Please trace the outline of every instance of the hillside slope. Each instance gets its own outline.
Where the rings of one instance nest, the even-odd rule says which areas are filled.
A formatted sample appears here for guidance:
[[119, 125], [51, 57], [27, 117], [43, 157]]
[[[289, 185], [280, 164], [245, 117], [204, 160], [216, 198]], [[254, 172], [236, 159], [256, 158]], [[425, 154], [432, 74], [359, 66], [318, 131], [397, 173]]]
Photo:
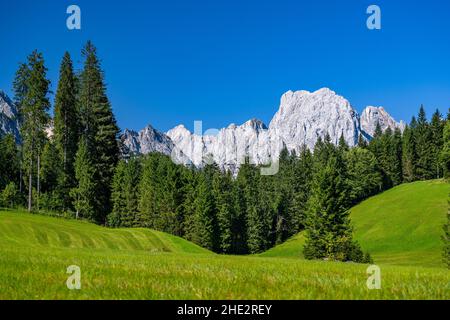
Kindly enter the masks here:
[[[355, 237], [360, 243], [363, 249], [370, 252], [376, 263], [398, 265], [412, 265], [430, 267], [438, 267], [443, 266], [441, 257], [442, 249], [441, 234], [447, 211], [447, 201], [450, 190], [450, 185], [440, 180], [434, 180], [403, 184], [364, 201], [350, 210], [352, 223], [354, 227]], [[284, 243], [260, 255], [270, 257], [291, 257], [295, 258], [302, 257], [304, 234], [301, 233]]]
[[23, 247], [41, 247], [46, 249], [59, 248], [98, 250], [162, 252], [185, 253], [210, 253], [209, 251], [181, 238], [157, 231], [146, 229], [111, 229], [84, 222], [16, 212], [0, 212], [0, 246]]
[[[446, 269], [396, 266], [383, 266], [383, 277], [382, 290], [368, 290], [366, 286], [366, 265], [304, 260], [300, 259], [266, 258], [251, 256], [229, 256], [213, 254], [179, 238], [162, 233], [140, 229], [108, 229], [82, 222], [21, 213], [0, 211], [0, 299], [143, 299], [147, 300], [164, 299], [444, 299], [449, 300], [449, 292], [446, 287], [449, 280], [449, 273]], [[73, 265], [79, 266], [81, 274], [81, 290], [69, 290], [65, 283], [71, 274], [66, 269]]]

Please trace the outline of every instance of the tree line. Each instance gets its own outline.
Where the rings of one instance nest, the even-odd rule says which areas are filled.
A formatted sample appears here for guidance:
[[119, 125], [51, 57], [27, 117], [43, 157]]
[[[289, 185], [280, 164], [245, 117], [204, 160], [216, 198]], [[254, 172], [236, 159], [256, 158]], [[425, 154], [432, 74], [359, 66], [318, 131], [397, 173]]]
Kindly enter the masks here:
[[2, 156], [5, 161], [1, 173], [1, 185], [6, 205], [25, 205], [29, 212], [45, 210], [61, 211], [99, 223], [104, 224], [111, 209], [111, 183], [120, 154], [118, 141], [119, 131], [106, 91], [103, 72], [93, 44], [89, 41], [83, 49], [84, 67], [79, 73], [75, 72], [70, 54], [66, 52], [61, 63], [59, 77], [55, 99], [53, 120], [50, 115], [50, 85], [42, 53], [35, 51], [28, 56], [27, 62], [20, 64], [13, 83], [14, 102], [18, 112], [18, 121], [20, 128], [20, 143], [16, 145], [13, 137], [7, 135], [1, 139]]
[[[13, 84], [15, 104], [18, 110], [21, 138], [18, 144], [10, 134], [0, 138], [0, 184], [3, 205], [9, 207], [24, 206], [30, 211], [62, 212], [66, 215], [113, 227], [147, 227], [183, 237], [217, 253], [232, 254], [259, 253], [285, 241], [302, 230], [306, 230], [305, 257], [309, 259], [324, 259], [344, 261], [371, 262], [370, 254], [364, 252], [353, 238], [348, 209], [360, 201], [404, 182], [450, 177], [450, 121], [436, 111], [428, 122], [423, 106], [404, 131], [388, 129], [383, 132], [378, 124], [373, 138], [368, 142], [360, 135], [358, 146], [350, 148], [342, 136], [337, 146], [332, 143], [329, 135], [319, 138], [313, 150], [303, 146], [297, 153], [282, 149], [279, 159], [279, 172], [273, 176], [260, 175], [260, 167], [244, 162], [235, 178], [230, 172], [222, 172], [216, 164], [205, 163], [201, 168], [174, 164], [168, 156], [156, 153], [143, 156], [126, 155], [120, 143], [119, 130], [107, 96], [103, 71], [94, 46], [89, 41], [83, 49], [84, 66], [76, 73], [69, 53], [65, 53], [61, 63], [52, 119], [50, 115], [50, 83], [42, 54], [36, 51], [30, 54], [26, 63], [20, 64]], [[448, 244], [448, 224], [446, 228]]]

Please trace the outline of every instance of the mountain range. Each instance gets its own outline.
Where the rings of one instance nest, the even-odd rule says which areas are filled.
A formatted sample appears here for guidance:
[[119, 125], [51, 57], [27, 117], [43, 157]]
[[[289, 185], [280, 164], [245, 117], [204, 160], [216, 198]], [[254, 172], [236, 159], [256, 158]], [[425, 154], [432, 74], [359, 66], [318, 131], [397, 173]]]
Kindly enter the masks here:
[[231, 124], [227, 127], [211, 132], [203, 132], [198, 124], [192, 134], [184, 125], [180, 125], [164, 133], [159, 131], [149, 125], [140, 131], [125, 130], [121, 138], [130, 153], [141, 154], [152, 152], [161, 152], [171, 156], [175, 161], [186, 164], [190, 163], [199, 167], [212, 160], [223, 170], [230, 170], [235, 174], [247, 157], [250, 162], [259, 165], [268, 164], [277, 157], [284, 146], [290, 151], [299, 152], [303, 145], [312, 149], [319, 137], [323, 139], [328, 132], [333, 143], [337, 144], [342, 135], [349, 146], [356, 146], [360, 134], [367, 140], [371, 140], [378, 122], [384, 132], [388, 127], [393, 130], [397, 128], [403, 131], [405, 125], [404, 121], [397, 122], [389, 115], [383, 107], [367, 106], [360, 116], [346, 99], [327, 88], [323, 88], [314, 92], [304, 91], [289, 91], [282, 95], [279, 108], [268, 126], [258, 119], [252, 119], [241, 125]]
[[[126, 128], [120, 138], [127, 153], [134, 154], [147, 154], [153, 152], [159, 152], [171, 156], [176, 163], [190, 164], [200, 167], [206, 163], [215, 161], [222, 170], [229, 170], [235, 174], [243, 162], [247, 159], [252, 163], [258, 165], [268, 164], [278, 157], [281, 150], [285, 147], [290, 151], [299, 152], [303, 145], [312, 149], [319, 138], [324, 138], [327, 133], [330, 137], [332, 142], [337, 144], [342, 135], [349, 146], [356, 146], [360, 134], [367, 140], [371, 140], [378, 122], [384, 131], [388, 128], [404, 130], [405, 125], [404, 121], [396, 122], [383, 107], [367, 106], [360, 116], [348, 100], [326, 87], [313, 92], [303, 90], [299, 91], [289, 91], [282, 95], [279, 108], [268, 127], [259, 119], [252, 119], [240, 125], [232, 124], [219, 130], [208, 130], [204, 132], [200, 122], [196, 123], [194, 132], [190, 132], [184, 125], [179, 125], [165, 133], [157, 130], [150, 125], [138, 132]], [[12, 102], [4, 92], [0, 91], [0, 129], [3, 134], [12, 133], [19, 142], [20, 138], [17, 116], [17, 110]]]

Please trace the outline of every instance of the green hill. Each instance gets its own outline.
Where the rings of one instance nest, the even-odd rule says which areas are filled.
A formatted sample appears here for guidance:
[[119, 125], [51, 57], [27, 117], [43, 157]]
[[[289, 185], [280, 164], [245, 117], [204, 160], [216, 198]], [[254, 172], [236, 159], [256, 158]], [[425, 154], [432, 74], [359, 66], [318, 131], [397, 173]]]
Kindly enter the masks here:
[[27, 247], [37, 247], [46, 249], [59, 248], [97, 250], [132, 251], [187, 253], [210, 253], [209, 251], [181, 238], [157, 231], [146, 229], [114, 229], [106, 228], [82, 221], [70, 220], [18, 212], [0, 212], [0, 246]]
[[[265, 258], [254, 256], [227, 256], [214, 254], [180, 238], [146, 229], [108, 229], [88, 223], [16, 212], [0, 212], [0, 299], [216, 299], [450, 299], [447, 284], [450, 279], [447, 269], [397, 266], [382, 266], [382, 290], [368, 290], [366, 286], [366, 271], [367, 265], [279, 258]], [[72, 265], [80, 266], [81, 272], [81, 290], [69, 290], [65, 284], [68, 278], [67, 267]]]
[[[376, 263], [398, 265], [413, 265], [431, 267], [438, 267], [443, 266], [442, 259], [442, 244], [441, 237], [443, 233], [442, 228], [445, 221], [448, 206], [447, 201], [450, 190], [449, 184], [439, 180], [434, 180], [400, 185], [383, 193], [373, 197], [352, 208], [350, 212], [356, 238], [360, 243], [364, 250], [370, 252]], [[302, 257], [302, 253], [305, 236], [301, 233], [286, 242], [260, 255], [270, 257], [290, 257], [295, 258]]]

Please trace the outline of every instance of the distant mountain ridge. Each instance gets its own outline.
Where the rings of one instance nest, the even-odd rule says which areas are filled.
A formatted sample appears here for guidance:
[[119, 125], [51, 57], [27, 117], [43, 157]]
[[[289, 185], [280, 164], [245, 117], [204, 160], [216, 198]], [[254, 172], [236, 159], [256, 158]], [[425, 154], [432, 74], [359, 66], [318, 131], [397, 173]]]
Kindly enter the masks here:
[[362, 113], [361, 117], [346, 99], [325, 87], [314, 92], [304, 91], [289, 91], [282, 95], [279, 108], [272, 119], [268, 127], [261, 121], [257, 119], [252, 119], [241, 125], [232, 124], [225, 128], [220, 129], [216, 135], [206, 135], [201, 132], [190, 132], [183, 124], [163, 133], [149, 126], [137, 133], [126, 129], [121, 139], [131, 153], [142, 154], [157, 151], [169, 155], [180, 163], [191, 163], [199, 167], [209, 161], [214, 160], [222, 170], [231, 170], [234, 174], [247, 157], [254, 164], [269, 164], [277, 157], [284, 146], [289, 150], [298, 152], [304, 144], [312, 150], [319, 137], [323, 139], [328, 132], [333, 143], [337, 144], [342, 135], [349, 146], [356, 146], [360, 134], [368, 140], [372, 138], [377, 122], [384, 131], [388, 128], [404, 130], [405, 126], [404, 121], [396, 122], [386, 111], [383, 107], [368, 106]]
[[[289, 91], [282, 95], [279, 108], [268, 127], [259, 119], [252, 119], [240, 125], [232, 124], [219, 130], [213, 135], [204, 133], [202, 127], [192, 133], [183, 125], [179, 125], [165, 133], [161, 132], [149, 125], [138, 132], [126, 128], [120, 138], [127, 152], [133, 154], [147, 154], [153, 152], [157, 152], [171, 156], [176, 162], [184, 164], [192, 164], [198, 167], [202, 166], [207, 162], [215, 161], [222, 170], [229, 170], [235, 174], [246, 158], [252, 163], [259, 165], [272, 163], [278, 156], [284, 146], [289, 150], [299, 152], [303, 144], [312, 150], [319, 137], [323, 139], [328, 132], [333, 143], [337, 144], [342, 135], [349, 146], [356, 146], [360, 134], [368, 140], [372, 138], [377, 122], [384, 131], [388, 128], [404, 130], [406, 124], [402, 121], [396, 122], [383, 107], [368, 106], [363, 111], [361, 117], [348, 100], [326, 87], [313, 92], [305, 91]], [[0, 129], [2, 134], [12, 133], [20, 142], [20, 134], [16, 107], [4, 92], [0, 90]], [[47, 128], [48, 133], [51, 137], [52, 128]]]
[[17, 115], [18, 115], [17, 109], [12, 101], [6, 94], [6, 93], [0, 90], [0, 131], [1, 135], [8, 134], [12, 134], [16, 139], [16, 141], [20, 141], [20, 137], [19, 126]]

